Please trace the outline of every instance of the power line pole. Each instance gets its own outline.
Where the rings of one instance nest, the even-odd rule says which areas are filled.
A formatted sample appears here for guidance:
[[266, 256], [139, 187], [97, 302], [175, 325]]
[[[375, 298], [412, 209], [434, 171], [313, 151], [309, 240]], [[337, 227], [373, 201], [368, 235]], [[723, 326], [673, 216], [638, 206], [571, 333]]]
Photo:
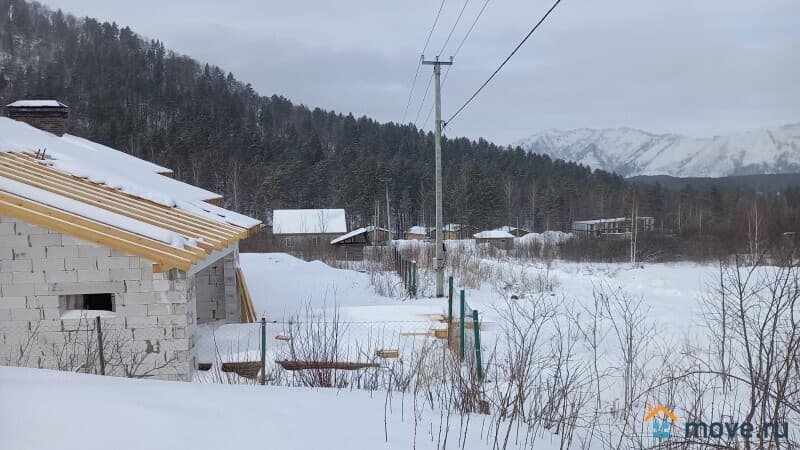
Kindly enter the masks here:
[[441, 110], [441, 85], [440, 81], [441, 73], [441, 65], [452, 65], [452, 58], [448, 61], [440, 61], [438, 56], [432, 61], [427, 61], [423, 60], [422, 64], [429, 65], [433, 65], [435, 78], [435, 208], [436, 206], [435, 257], [434, 264], [436, 283], [436, 297], [444, 297], [444, 250], [443, 246], [442, 179], [441, 144], [441, 133], [442, 129]]
[[386, 203], [387, 219], [387, 228], [390, 234], [390, 242], [394, 236], [391, 224], [390, 210], [389, 195], [388, 187], [389, 179], [387, 178], [383, 180], [385, 184]]

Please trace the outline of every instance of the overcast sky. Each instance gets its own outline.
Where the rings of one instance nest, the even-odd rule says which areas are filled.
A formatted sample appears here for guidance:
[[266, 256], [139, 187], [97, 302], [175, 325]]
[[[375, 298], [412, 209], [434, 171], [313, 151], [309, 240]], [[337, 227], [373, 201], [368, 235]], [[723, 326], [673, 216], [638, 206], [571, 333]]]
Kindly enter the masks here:
[[[472, 104], [446, 129], [449, 136], [485, 137], [504, 145], [546, 129], [628, 127], [701, 136], [800, 122], [800, 0], [564, 0], [547, 21]], [[418, 59], [441, 0], [294, 0], [157, 0], [42, 0], [51, 7], [129, 26], [144, 36], [162, 40], [167, 47], [228, 70], [266, 96], [277, 93], [298, 103], [372, 117], [383, 122], [402, 120]], [[553, 0], [492, 0], [458, 55], [443, 91], [443, 115], [447, 118], [480, 85], [547, 10]], [[425, 56], [437, 55], [465, 0], [447, 0]], [[450, 56], [486, 0], [469, 0], [462, 18], [442, 56]], [[432, 68], [423, 65], [406, 120], [414, 123]], [[432, 88], [416, 123], [431, 128], [432, 116], [425, 121], [432, 102]]]

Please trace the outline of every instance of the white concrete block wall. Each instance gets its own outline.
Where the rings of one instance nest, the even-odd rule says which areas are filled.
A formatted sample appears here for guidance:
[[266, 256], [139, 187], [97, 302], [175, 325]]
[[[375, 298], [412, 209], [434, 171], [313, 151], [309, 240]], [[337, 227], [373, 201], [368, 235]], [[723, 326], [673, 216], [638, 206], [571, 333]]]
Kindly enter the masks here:
[[[107, 340], [116, 339], [142, 351], [144, 359], [139, 369], [140, 374], [173, 359], [171, 364], [150, 374], [156, 378], [172, 380], [189, 380], [196, 364], [191, 331], [196, 324], [199, 310], [195, 302], [195, 279], [180, 271], [172, 270], [166, 273], [153, 273], [150, 261], [6, 217], [0, 215], [0, 363], [59, 369], [58, 354], [70, 340], [83, 339], [80, 335], [93, 336], [94, 322], [62, 316], [67, 310], [62, 296], [74, 294], [109, 293], [114, 295], [114, 312], [112, 317], [103, 318], [102, 323]], [[222, 282], [218, 295], [221, 311], [225, 312], [225, 286]], [[19, 361], [19, 348], [28, 344], [25, 361]], [[224, 264], [220, 260], [219, 266], [221, 278]]]
[[220, 260], [198, 272], [194, 275], [194, 279], [197, 314], [197, 320], [198, 324], [203, 324], [226, 319], [225, 300], [224, 267], [223, 261]]
[[241, 319], [241, 311], [238, 288], [235, 270], [238, 264], [238, 250], [223, 258], [223, 263], [224, 271], [223, 276], [224, 281], [225, 309], [228, 322], [239, 322]]

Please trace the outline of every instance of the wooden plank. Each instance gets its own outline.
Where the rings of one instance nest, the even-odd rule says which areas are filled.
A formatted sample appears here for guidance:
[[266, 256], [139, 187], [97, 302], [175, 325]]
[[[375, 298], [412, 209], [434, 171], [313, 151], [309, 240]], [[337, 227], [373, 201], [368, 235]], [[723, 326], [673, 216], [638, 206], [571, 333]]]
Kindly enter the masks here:
[[257, 322], [256, 313], [246, 282], [242, 269], [238, 267], [235, 269], [237, 284], [239, 288], [242, 318], [243, 322], [248, 323]]
[[[54, 187], [54, 183], [41, 179], [33, 179], [19, 175], [7, 172], [9, 169], [0, 164], [0, 174], [4, 177], [78, 201], [93, 206], [128, 217], [183, 235], [184, 237], [201, 238], [210, 240], [207, 236], [197, 233], [186, 232], [186, 230], [173, 226], [168, 222], [158, 220], [144, 213], [137, 213], [111, 202], [97, 200], [91, 193], [85, 192], [66, 186], [60, 189]], [[211, 241], [214, 242], [219, 242], [219, 247], [223, 243], [219, 241]]]
[[[209, 245], [218, 250], [224, 249], [231, 244], [230, 235], [222, 236], [194, 226], [188, 226], [178, 223], [162, 213], [154, 213], [141, 205], [126, 205], [125, 201], [118, 203], [111, 199], [99, 197], [89, 189], [84, 186], [80, 186], [73, 182], [68, 185], [59, 182], [49, 174], [30, 171], [14, 166], [10, 167], [0, 161], [0, 173], [4, 177], [42, 189], [126, 216], [196, 239], [201, 238], [207, 241]], [[172, 209], [163, 207], [168, 210]]]
[[174, 208], [170, 208], [164, 205], [131, 195], [101, 184], [95, 183], [40, 163], [35, 159], [28, 155], [9, 153], [0, 154], [6, 159], [14, 162], [15, 169], [22, 165], [27, 169], [45, 175], [45, 179], [56, 180], [67, 183], [71, 186], [89, 189], [92, 193], [110, 200], [120, 202], [138, 209], [144, 208], [150, 213], [160, 215], [160, 218], [173, 221], [183, 225], [187, 225], [197, 227], [211, 235], [220, 235], [227, 238], [243, 231], [245, 229], [229, 224], [221, 223]]
[[275, 361], [286, 370], [292, 371], [313, 369], [320, 370], [330, 369], [349, 370], [357, 370], [367, 368], [376, 368], [381, 366], [377, 363], [342, 362], [330, 361], [298, 361], [280, 360], [282, 361]]
[[196, 257], [191, 253], [171, 247], [165, 244], [120, 230], [70, 214], [61, 212], [47, 206], [36, 203], [0, 192], [0, 213], [23, 221], [105, 246], [126, 253], [164, 264], [165, 266], [178, 268], [185, 271], [196, 261]]
[[242, 230], [240, 229], [224, 229], [212, 221], [192, 215], [188, 218], [184, 216], [185, 212], [130, 195], [106, 186], [95, 183], [29, 160], [23, 160], [21, 156], [14, 157], [12, 153], [12, 159], [6, 158], [0, 160], [0, 164], [4, 165], [9, 169], [19, 172], [24, 172], [31, 176], [41, 175], [37, 178], [29, 181], [39, 181], [48, 186], [44, 189], [59, 193], [61, 189], [73, 192], [78, 191], [83, 195], [91, 195], [94, 200], [110, 204], [115, 204], [132, 208], [134, 212], [146, 212], [155, 216], [160, 220], [166, 220], [178, 226], [191, 227], [195, 231], [201, 231], [197, 236], [218, 235], [224, 239]]

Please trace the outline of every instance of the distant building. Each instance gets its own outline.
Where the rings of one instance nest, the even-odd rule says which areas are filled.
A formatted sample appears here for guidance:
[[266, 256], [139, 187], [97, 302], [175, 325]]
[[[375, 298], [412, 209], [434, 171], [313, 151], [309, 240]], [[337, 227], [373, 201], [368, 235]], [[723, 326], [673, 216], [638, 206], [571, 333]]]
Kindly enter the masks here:
[[525, 229], [507, 226], [502, 227], [497, 230], [506, 232], [514, 236], [515, 237], [521, 237], [526, 235], [530, 233], [531, 232]]
[[329, 246], [330, 241], [347, 232], [345, 209], [293, 209], [291, 210], [273, 210], [272, 233], [277, 248], [289, 251], [297, 249], [323, 247]]
[[490, 244], [500, 249], [509, 250], [514, 249], [514, 235], [502, 230], [487, 230], [474, 234], [473, 237], [476, 241], [477, 244]]
[[[627, 217], [621, 217], [617, 218], [608, 218], [578, 221], [573, 222], [572, 227], [572, 231], [578, 234], [593, 235], [597, 236], [602, 235], [623, 235], [632, 232], [632, 220]], [[653, 217], [645, 216], [637, 217], [637, 232], [645, 232], [654, 230], [655, 221]]]
[[[450, 223], [444, 226], [443, 229], [443, 239], [448, 240], [456, 240], [471, 239], [474, 234], [480, 231], [478, 228], [468, 225]], [[428, 235], [430, 239], [435, 239], [435, 228], [430, 228]]]
[[385, 245], [392, 240], [391, 232], [387, 229], [370, 225], [351, 231], [330, 241], [330, 243], [334, 248], [337, 259], [354, 260], [359, 260], [363, 258], [364, 247], [378, 245]]
[[27, 123], [32, 126], [51, 133], [57, 136], [63, 136], [65, 132], [65, 127], [69, 112], [68, 106], [56, 100], [19, 100], [5, 106], [6, 107], [8, 118]]
[[405, 232], [405, 239], [410, 240], [425, 240], [428, 234], [428, 228], [423, 226], [413, 226]]
[[391, 232], [387, 229], [370, 225], [370, 226], [360, 228], [347, 233], [330, 241], [331, 245], [339, 246], [356, 245], [373, 245], [384, 244], [392, 240]]

